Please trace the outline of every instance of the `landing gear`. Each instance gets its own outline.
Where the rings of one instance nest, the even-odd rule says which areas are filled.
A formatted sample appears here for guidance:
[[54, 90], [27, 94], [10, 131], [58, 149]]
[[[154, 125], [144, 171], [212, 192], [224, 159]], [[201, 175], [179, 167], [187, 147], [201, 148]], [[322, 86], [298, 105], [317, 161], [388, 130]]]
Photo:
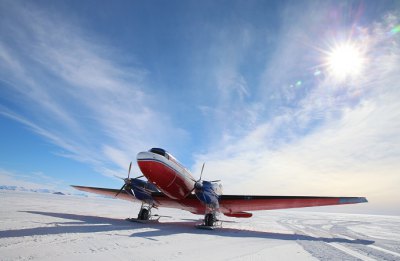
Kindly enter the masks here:
[[217, 227], [221, 225], [221, 223], [217, 218], [216, 212], [210, 212], [212, 213], [208, 213], [205, 215], [204, 222], [203, 224], [196, 225], [196, 228], [200, 229], [213, 230]]
[[[153, 205], [152, 205], [144, 203], [145, 204], [142, 204], [141, 208], [138, 214], [137, 218], [127, 218], [126, 220], [128, 221], [141, 223], [145, 223], [158, 222], [160, 216], [157, 215], [153, 216], [151, 214], [151, 209], [155, 206]], [[158, 216], [155, 218], [153, 217]]]
[[211, 227], [213, 226], [215, 221], [216, 221], [216, 217], [213, 213], [209, 213], [205, 215], [204, 221], [204, 225], [207, 226]]
[[149, 220], [151, 216], [151, 212], [150, 209], [146, 208], [145, 209], [142, 205], [141, 211], [140, 209], [138, 216], [138, 220]]

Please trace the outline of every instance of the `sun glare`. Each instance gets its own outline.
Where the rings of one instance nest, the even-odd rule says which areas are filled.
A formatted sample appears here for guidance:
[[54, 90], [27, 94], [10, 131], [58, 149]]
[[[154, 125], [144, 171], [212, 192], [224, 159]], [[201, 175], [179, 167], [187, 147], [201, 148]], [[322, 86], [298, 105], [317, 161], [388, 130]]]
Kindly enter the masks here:
[[343, 80], [349, 77], [354, 77], [360, 74], [363, 68], [365, 60], [363, 54], [359, 48], [353, 44], [349, 43], [344, 43], [346, 44], [339, 45], [333, 49], [328, 54], [327, 61], [327, 65], [330, 72], [335, 78], [339, 80]]

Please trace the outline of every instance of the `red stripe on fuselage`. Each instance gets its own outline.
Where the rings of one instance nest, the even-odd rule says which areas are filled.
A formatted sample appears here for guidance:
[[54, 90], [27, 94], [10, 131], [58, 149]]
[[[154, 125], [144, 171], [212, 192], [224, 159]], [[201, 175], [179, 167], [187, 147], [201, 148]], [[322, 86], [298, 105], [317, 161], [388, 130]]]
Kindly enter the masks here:
[[187, 177], [182, 173], [170, 166], [168, 164], [156, 159], [138, 159], [137, 161], [140, 169], [143, 174], [148, 180], [154, 184], [165, 194], [169, 197], [173, 199], [182, 199], [186, 197], [190, 193], [194, 186], [194, 182]]

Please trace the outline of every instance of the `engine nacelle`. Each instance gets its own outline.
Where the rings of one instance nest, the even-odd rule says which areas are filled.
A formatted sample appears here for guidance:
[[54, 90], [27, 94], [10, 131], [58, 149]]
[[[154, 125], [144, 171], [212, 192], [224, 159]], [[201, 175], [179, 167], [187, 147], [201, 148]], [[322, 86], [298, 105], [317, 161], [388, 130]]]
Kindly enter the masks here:
[[158, 192], [158, 190], [152, 183], [138, 179], [133, 179], [130, 183], [129, 187], [137, 199], [147, 203], [152, 204], [153, 203], [152, 192]]
[[219, 197], [222, 193], [222, 185], [216, 182], [204, 181], [198, 181], [200, 182], [196, 182], [194, 191], [197, 198], [203, 203], [207, 206], [213, 209], [218, 209], [219, 207]]

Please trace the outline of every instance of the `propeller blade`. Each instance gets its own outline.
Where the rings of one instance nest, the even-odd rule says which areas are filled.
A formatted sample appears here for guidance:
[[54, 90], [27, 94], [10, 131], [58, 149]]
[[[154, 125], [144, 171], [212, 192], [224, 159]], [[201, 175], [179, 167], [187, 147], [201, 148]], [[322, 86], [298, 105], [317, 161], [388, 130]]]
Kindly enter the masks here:
[[144, 177], [144, 175], [142, 175], [140, 176], [133, 179], [138, 179]]
[[205, 161], [202, 166], [201, 173], [199, 181], [202, 179], [203, 169], [204, 171]]
[[115, 196], [116, 197], [121, 193], [125, 186], [125, 183], [117, 193]]
[[128, 173], [128, 180], [130, 175], [131, 170], [132, 162], [130, 162]]
[[221, 182], [221, 180], [214, 180], [212, 181], [208, 181], [211, 182]]
[[115, 177], [119, 179], [120, 179], [124, 180], [125, 179], [116, 175], [112, 175]]
[[191, 180], [195, 183], [192, 190], [190, 192], [191, 195], [195, 189], [202, 189], [202, 184], [200, 182], [202, 181], [202, 177], [205, 165], [205, 161], [202, 166], [200, 177], [198, 180], [194, 180], [192, 177]]

